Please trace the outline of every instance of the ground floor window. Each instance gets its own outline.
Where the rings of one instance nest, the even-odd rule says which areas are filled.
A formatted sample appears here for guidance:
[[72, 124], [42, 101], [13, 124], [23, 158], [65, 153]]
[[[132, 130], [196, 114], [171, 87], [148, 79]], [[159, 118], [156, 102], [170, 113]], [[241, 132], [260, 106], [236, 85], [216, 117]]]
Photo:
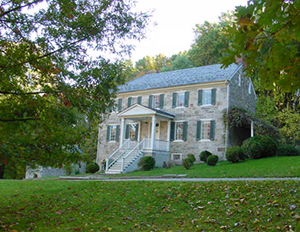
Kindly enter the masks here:
[[172, 156], [172, 160], [175, 161], [181, 161], [182, 159], [182, 154], [178, 153], [173, 153]]
[[197, 122], [197, 140], [214, 140], [215, 134], [215, 120], [202, 120]]
[[111, 125], [107, 126], [107, 141], [118, 141], [119, 139], [119, 125]]
[[171, 141], [186, 141], [187, 139], [187, 131], [188, 123], [184, 121], [179, 121], [181, 122], [171, 122]]
[[138, 124], [127, 124], [126, 127], [126, 134], [125, 139], [129, 139], [132, 140], [137, 141], [138, 137]]

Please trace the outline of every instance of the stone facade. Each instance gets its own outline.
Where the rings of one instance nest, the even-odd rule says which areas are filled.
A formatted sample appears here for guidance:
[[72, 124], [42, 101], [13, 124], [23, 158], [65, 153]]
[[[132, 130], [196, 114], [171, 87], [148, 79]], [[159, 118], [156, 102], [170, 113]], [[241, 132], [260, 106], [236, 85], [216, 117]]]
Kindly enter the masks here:
[[[117, 101], [122, 98], [122, 107], [121, 111], [128, 107], [128, 98], [132, 98], [136, 104], [138, 96], [141, 100], [140, 105], [149, 106], [149, 96], [159, 95], [164, 94], [164, 102], [163, 106], [160, 110], [175, 116], [172, 122], [182, 121], [187, 122], [187, 137], [186, 141], [170, 141], [170, 156], [175, 153], [181, 154], [182, 160], [190, 153], [195, 155], [197, 163], [199, 160], [200, 151], [207, 150], [219, 156], [219, 160], [224, 160], [226, 147], [230, 145], [227, 140], [228, 132], [224, 124], [224, 114], [230, 106], [242, 107], [251, 112], [255, 112], [255, 102], [256, 96], [250, 79], [244, 77], [240, 67], [227, 79], [201, 83], [183, 85], [126, 92], [117, 93]], [[117, 112], [112, 112], [105, 122], [99, 126], [99, 134], [97, 158], [98, 162], [106, 158], [116, 150], [120, 146], [120, 142], [107, 142], [106, 138], [107, 134], [107, 125], [121, 125], [121, 121]], [[215, 120], [214, 133], [214, 139], [198, 140], [196, 136], [197, 132], [197, 121]], [[151, 121], [151, 117], [146, 118], [128, 119], [126, 123], [139, 123], [139, 142], [144, 138], [149, 138], [151, 129], [150, 125]], [[198, 90], [209, 90], [216, 89], [216, 99], [215, 104], [198, 105]], [[173, 99], [173, 93], [185, 92], [189, 92], [189, 99], [188, 106], [174, 107], [172, 103]], [[159, 127], [159, 139], [167, 141], [170, 138], [169, 133], [168, 120], [158, 121]], [[251, 86], [250, 88], [251, 92], [249, 95], [249, 83]]]

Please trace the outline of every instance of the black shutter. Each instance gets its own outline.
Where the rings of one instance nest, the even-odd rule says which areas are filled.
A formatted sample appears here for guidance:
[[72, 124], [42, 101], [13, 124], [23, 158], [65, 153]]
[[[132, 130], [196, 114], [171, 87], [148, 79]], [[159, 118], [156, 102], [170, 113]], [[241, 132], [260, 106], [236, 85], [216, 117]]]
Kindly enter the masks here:
[[141, 105], [142, 103], [142, 96], [139, 96], [137, 99], [137, 103]]
[[128, 100], [127, 107], [130, 107], [132, 103], [132, 97], [129, 97]]
[[172, 106], [172, 108], [175, 108], [176, 107], [177, 99], [177, 93], [173, 93]]
[[202, 132], [201, 129], [202, 125], [202, 121], [197, 121], [197, 127], [196, 138], [197, 142], [199, 140], [201, 140], [201, 136]]
[[162, 109], [163, 109], [164, 105], [164, 94], [160, 94], [160, 99], [158, 100], [160, 100], [159, 104], [159, 108]]
[[210, 140], [214, 140], [215, 138], [215, 120], [211, 120], [210, 123]]
[[120, 135], [119, 137], [120, 133], [120, 127], [118, 124], [116, 127], [116, 141], [119, 142], [119, 139]]
[[138, 141], [139, 125], [140, 124], [136, 124], [135, 131], [135, 141]]
[[216, 104], [216, 89], [212, 89], [211, 92], [211, 104], [214, 105]]
[[118, 101], [118, 112], [121, 112], [122, 110], [122, 98], [119, 98]]
[[188, 122], [183, 122], [183, 139], [182, 137], [183, 141], [184, 141], [188, 140], [187, 139], [188, 125]]
[[110, 127], [112, 126], [107, 126], [106, 140], [109, 141], [110, 137], [109, 139], [110, 133]]
[[151, 94], [149, 97], [148, 105], [151, 109], [152, 107], [153, 96]]
[[189, 92], [185, 92], [185, 102], [184, 103], [185, 107], [188, 107], [189, 105]]
[[130, 131], [130, 125], [126, 125], [125, 134], [125, 139], [129, 139]]
[[202, 102], [203, 94], [203, 90], [198, 90], [198, 105], [203, 105], [203, 100]]
[[173, 141], [174, 141], [175, 133], [175, 122], [171, 122], [170, 136], [170, 140]]

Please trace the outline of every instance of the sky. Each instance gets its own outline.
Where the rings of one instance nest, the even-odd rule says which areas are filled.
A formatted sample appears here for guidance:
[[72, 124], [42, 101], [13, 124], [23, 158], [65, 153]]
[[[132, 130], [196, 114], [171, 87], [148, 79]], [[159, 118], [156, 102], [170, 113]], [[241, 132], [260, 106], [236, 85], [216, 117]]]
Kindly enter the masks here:
[[189, 49], [194, 40], [194, 35], [193, 30], [196, 24], [201, 24], [205, 21], [213, 22], [217, 22], [220, 15], [223, 12], [234, 10], [236, 6], [241, 5], [245, 6], [247, 4], [247, 0], [173, 0], [137, 0], [136, 10], [145, 11], [154, 10], [152, 20], [148, 28], [146, 39], [134, 43], [135, 49], [132, 53], [131, 59], [135, 62], [140, 59], [148, 55], [153, 56], [160, 54], [165, 54], [166, 56], [170, 56], [179, 52]]

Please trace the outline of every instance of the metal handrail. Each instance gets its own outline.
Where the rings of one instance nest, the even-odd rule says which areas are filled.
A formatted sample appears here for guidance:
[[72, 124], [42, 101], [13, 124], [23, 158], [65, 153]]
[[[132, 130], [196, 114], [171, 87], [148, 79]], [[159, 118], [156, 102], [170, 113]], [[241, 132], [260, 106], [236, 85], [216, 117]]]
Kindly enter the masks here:
[[137, 149], [140, 145], [144, 143], [145, 139], [145, 138], [139, 143], [129, 152], [122, 158], [122, 167], [121, 165], [122, 169], [122, 173], [124, 169], [124, 162], [126, 158], [136, 150], [137, 150]]
[[128, 146], [128, 144], [130, 141], [130, 139], [129, 139], [125, 141], [122, 145], [106, 159], [106, 171], [108, 171], [108, 170], [112, 165], [114, 163], [124, 154], [124, 152], [115, 159], [109, 164], [109, 160], [122, 149], [126, 146], [127, 146], [127, 148], [126, 150], [125, 148], [125, 152], [128, 148], [127, 144]]

